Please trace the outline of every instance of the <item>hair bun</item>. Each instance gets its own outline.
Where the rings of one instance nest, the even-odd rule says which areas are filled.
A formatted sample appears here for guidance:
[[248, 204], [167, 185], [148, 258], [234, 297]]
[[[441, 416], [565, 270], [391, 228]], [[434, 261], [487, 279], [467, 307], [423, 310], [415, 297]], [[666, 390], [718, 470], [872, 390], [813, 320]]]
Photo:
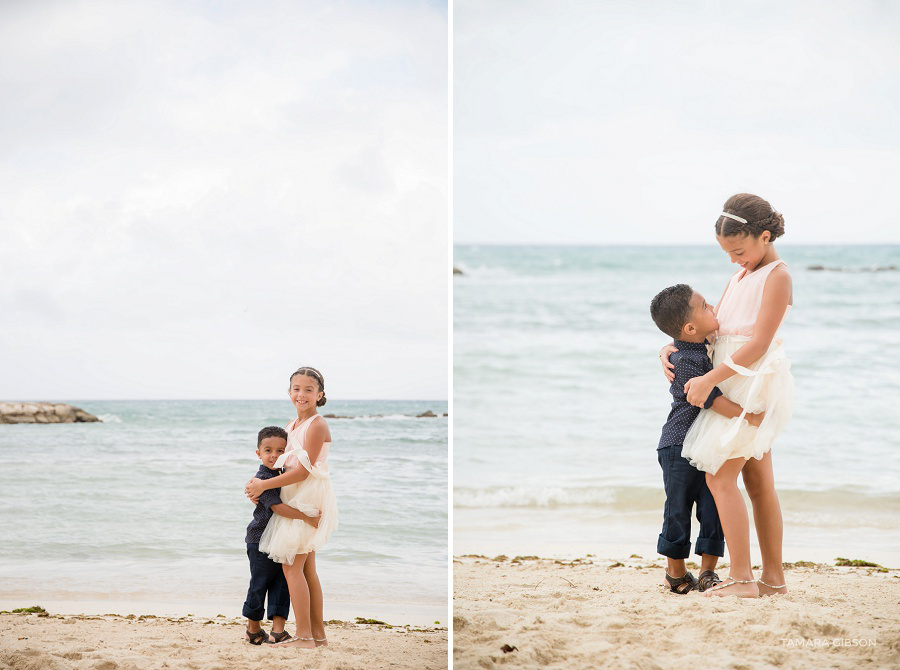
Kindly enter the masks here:
[[779, 212], [773, 210], [772, 214], [765, 219], [759, 222], [759, 224], [764, 230], [768, 230], [771, 235], [771, 239], [774, 240], [783, 235], [785, 231], [783, 215]]
[[327, 401], [327, 399], [323, 391], [322, 397], [318, 400], [317, 401], [317, 407], [320, 407], [325, 405]]
[[750, 235], [757, 238], [765, 231], [770, 232], [770, 239], [774, 240], [785, 233], [783, 216], [772, 207], [767, 201], [760, 197], [752, 194], [740, 193], [731, 197], [725, 202], [722, 211], [744, 219], [746, 223], [721, 215], [717, 220], [715, 226], [716, 235], [727, 237], [734, 235]]

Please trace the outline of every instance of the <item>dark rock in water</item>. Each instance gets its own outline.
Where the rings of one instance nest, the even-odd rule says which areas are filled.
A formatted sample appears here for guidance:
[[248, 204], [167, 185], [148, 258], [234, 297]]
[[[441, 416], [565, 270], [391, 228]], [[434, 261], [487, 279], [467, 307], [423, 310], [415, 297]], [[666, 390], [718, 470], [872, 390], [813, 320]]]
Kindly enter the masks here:
[[351, 419], [355, 417], [347, 416], [343, 416], [332, 414], [324, 414], [322, 415], [324, 418], [333, 419]]
[[417, 418], [433, 418], [438, 416], [431, 411], [429, 410], [425, 412], [417, 415]]
[[854, 272], [874, 272], [897, 271], [898, 267], [894, 265], [882, 266], [874, 266], [859, 268], [858, 269], [837, 267], [828, 267], [821, 265], [811, 265], [806, 268], [811, 271]]
[[456, 275], [464, 275], [463, 271], [457, 267], [454, 266], [453, 269], [453, 274]]
[[448, 413], [443, 413], [444, 418], [445, 417], [448, 417]]
[[0, 402], [0, 424], [35, 423], [65, 423], [88, 422], [100, 422], [100, 419], [79, 408], [67, 404], [59, 403], [35, 402]]

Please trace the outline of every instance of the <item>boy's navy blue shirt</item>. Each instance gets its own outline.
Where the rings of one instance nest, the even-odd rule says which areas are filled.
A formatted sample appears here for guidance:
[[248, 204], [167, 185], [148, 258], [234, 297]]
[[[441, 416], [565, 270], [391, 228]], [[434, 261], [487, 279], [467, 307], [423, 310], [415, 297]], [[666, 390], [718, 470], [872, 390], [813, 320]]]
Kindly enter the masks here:
[[[700, 412], [700, 408], [687, 403], [684, 387], [688, 380], [705, 374], [714, 368], [708, 354], [706, 343], [697, 343], [675, 340], [674, 344], [678, 351], [671, 354], [669, 359], [675, 366], [675, 378], [670, 387], [673, 400], [667, 420], [663, 427], [658, 449], [682, 445], [689, 428]], [[704, 404], [704, 409], [709, 409], [716, 398], [723, 393], [715, 386]]]
[[[260, 496], [253, 514], [253, 519], [247, 528], [247, 533], [245, 539], [245, 543], [259, 543], [261, 536], [273, 513], [270, 508], [274, 505], [281, 503], [280, 494], [280, 488], [265, 490]], [[271, 469], [261, 464], [255, 477], [264, 480], [280, 475], [281, 471]]]

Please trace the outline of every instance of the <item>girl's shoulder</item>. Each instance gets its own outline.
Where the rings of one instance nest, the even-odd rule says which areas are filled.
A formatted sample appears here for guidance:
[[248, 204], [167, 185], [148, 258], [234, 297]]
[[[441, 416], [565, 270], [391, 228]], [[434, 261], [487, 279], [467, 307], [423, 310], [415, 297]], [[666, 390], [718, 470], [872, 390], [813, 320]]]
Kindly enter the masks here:
[[330, 439], [330, 431], [326, 419], [321, 414], [317, 414], [315, 419], [310, 422], [308, 430], [308, 434], [313, 435], [324, 436]]
[[777, 267], [773, 269], [773, 272], [777, 272], [785, 275], [790, 276], [790, 270], [787, 264], [783, 261], [779, 263]]
[[762, 292], [763, 300], [768, 301], [773, 300], [777, 303], [782, 302], [790, 306], [793, 302], [792, 279], [788, 269], [784, 263], [780, 262], [777, 266], [773, 268], [765, 278]]
[[788, 266], [782, 261], [776, 261], [773, 268], [769, 272], [766, 278], [766, 283], [772, 282], [777, 283], [786, 282], [791, 283], [791, 275]]

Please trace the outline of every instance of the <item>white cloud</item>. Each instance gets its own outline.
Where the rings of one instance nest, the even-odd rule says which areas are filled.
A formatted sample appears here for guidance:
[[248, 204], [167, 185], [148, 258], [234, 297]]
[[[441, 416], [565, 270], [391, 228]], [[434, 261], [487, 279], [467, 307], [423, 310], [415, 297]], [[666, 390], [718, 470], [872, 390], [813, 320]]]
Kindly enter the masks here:
[[467, 0], [454, 4], [454, 238], [459, 242], [532, 243], [577, 243], [708, 242], [713, 215], [732, 192], [751, 191], [766, 197], [787, 216], [787, 243], [843, 243], [851, 220], [856, 242], [900, 242], [900, 228], [894, 224], [892, 186], [900, 180], [900, 48], [895, 36], [900, 26], [898, 9], [878, 3], [821, 3], [801, 2], [742, 4], [678, 3], [474, 3]]
[[0, 11], [0, 85], [8, 93], [0, 121], [0, 252], [1, 398], [169, 397], [272, 397], [280, 394], [284, 375], [301, 363], [317, 365], [327, 374], [334, 397], [445, 397], [447, 385], [447, 19], [442, 9], [419, 4], [295, 3], [227, 7], [154, 2], [90, 2], [5, 6]]

